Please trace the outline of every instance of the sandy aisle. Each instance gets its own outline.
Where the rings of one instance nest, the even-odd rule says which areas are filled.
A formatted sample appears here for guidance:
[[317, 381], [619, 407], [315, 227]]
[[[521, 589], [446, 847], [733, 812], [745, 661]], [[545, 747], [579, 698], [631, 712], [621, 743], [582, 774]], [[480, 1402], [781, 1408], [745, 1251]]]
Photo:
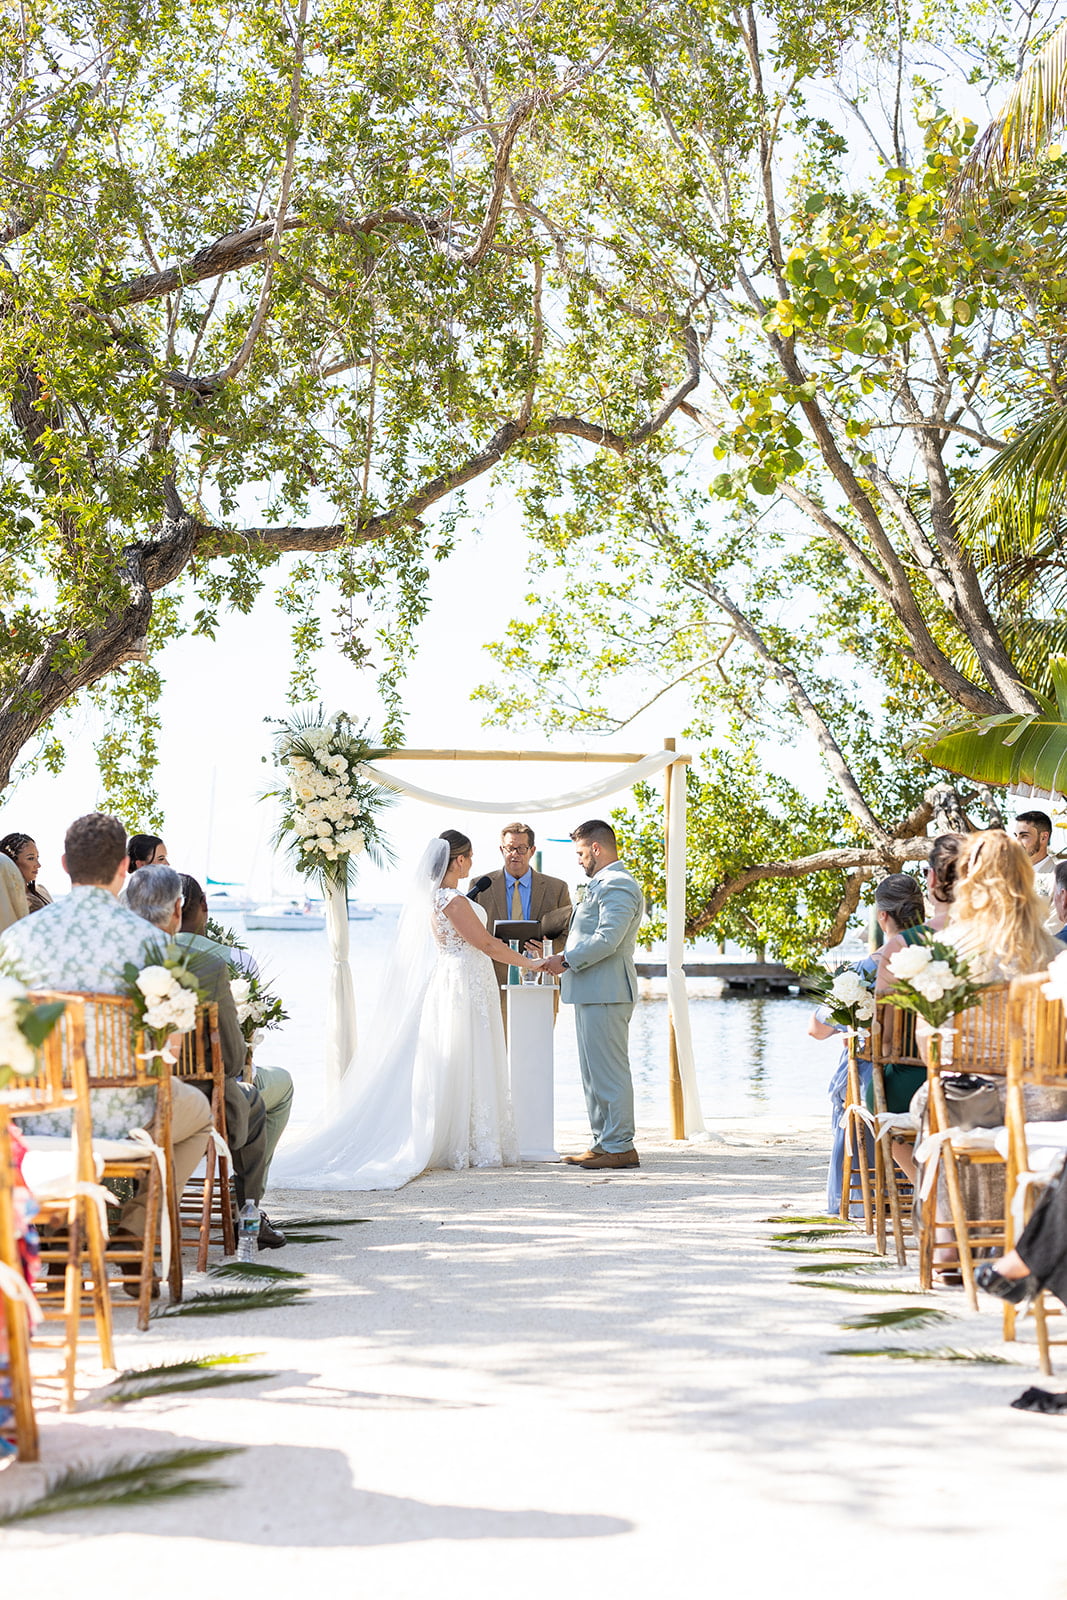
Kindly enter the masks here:
[[[327, 1200], [312, 1209], [373, 1218], [333, 1243], [277, 1253], [270, 1261], [314, 1273], [308, 1304], [251, 1315], [164, 1321], [146, 1337], [122, 1335], [119, 1361], [132, 1367], [204, 1351], [257, 1351], [276, 1377], [245, 1387], [43, 1420], [45, 1462], [202, 1440], [250, 1446], [220, 1469], [236, 1487], [200, 1501], [62, 1515], [0, 1534], [3, 1592], [36, 1600], [102, 1596], [133, 1583], [152, 1596], [333, 1594], [395, 1600], [430, 1594], [532, 1596], [563, 1588], [641, 1596], [692, 1573], [707, 1593], [751, 1597], [823, 1593], [836, 1581], [872, 1597], [906, 1594], [922, 1569], [950, 1595], [1023, 1580], [1037, 1600], [1065, 1593], [1067, 1554], [1060, 1536], [1067, 1421], [1010, 1411], [1007, 1401], [1038, 1378], [1032, 1342], [1009, 1351], [1019, 1368], [850, 1360], [825, 1354], [848, 1341], [1001, 1349], [996, 1307], [970, 1318], [957, 1291], [935, 1299], [961, 1320], [914, 1335], [842, 1334], [841, 1319], [903, 1302], [794, 1285], [795, 1257], [767, 1249], [769, 1215], [820, 1211], [826, 1140], [821, 1125], [721, 1125], [711, 1143], [679, 1148], [645, 1132], [641, 1170], [604, 1176], [542, 1166], [495, 1174], [433, 1174], [397, 1194]], [[1025, 1529], [1031, 1554], [1021, 1565], [1009, 1547]], [[13, 1495], [16, 1474], [0, 1473], [0, 1505]]]

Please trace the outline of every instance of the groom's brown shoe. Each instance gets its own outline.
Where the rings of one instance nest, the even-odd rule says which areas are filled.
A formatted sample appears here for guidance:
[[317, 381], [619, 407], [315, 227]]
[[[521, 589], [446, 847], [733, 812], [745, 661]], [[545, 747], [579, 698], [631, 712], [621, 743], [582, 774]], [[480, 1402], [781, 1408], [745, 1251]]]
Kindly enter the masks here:
[[579, 1165], [595, 1156], [603, 1153], [600, 1146], [594, 1145], [579, 1155], [566, 1155], [561, 1158], [562, 1164], [568, 1164]]
[[639, 1167], [640, 1163], [636, 1149], [632, 1148], [626, 1151], [618, 1152], [599, 1151], [579, 1160], [577, 1164], [587, 1170], [601, 1170]]

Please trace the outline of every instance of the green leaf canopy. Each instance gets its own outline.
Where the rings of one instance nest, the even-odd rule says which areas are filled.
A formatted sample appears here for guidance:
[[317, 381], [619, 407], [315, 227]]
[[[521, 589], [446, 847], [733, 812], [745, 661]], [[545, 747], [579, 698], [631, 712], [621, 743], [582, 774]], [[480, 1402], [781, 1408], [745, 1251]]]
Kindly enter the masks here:
[[912, 749], [947, 771], [994, 786], [1029, 785], [1061, 794], [1067, 793], [1067, 657], [1059, 656], [1049, 663], [1056, 700], [1043, 702], [1041, 712], [1029, 715], [999, 715], [955, 721], [923, 734]]

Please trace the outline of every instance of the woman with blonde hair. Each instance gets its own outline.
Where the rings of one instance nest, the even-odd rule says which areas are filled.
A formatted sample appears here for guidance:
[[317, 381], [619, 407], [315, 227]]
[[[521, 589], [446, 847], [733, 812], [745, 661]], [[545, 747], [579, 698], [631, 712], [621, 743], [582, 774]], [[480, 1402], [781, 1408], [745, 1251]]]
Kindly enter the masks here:
[[[967, 963], [970, 977], [980, 983], [1003, 983], [1015, 977], [1045, 970], [1063, 947], [1046, 929], [1047, 903], [1035, 890], [1033, 869], [1022, 847], [999, 828], [968, 835], [959, 851], [953, 900], [942, 938], [954, 946]], [[999, 1215], [1003, 1209], [1004, 1175], [1001, 1167], [987, 1164], [965, 1169], [960, 1175], [965, 1211], [971, 1220]], [[1063, 1120], [1067, 1115], [1067, 1098], [1063, 1091], [1028, 1087], [1025, 1093], [1026, 1120]], [[912, 1099], [911, 1109], [925, 1129], [926, 1088], [924, 1084]], [[999, 1122], [1004, 1122], [1004, 1079], [999, 1075], [988, 1081], [996, 1089], [1000, 1105]], [[948, 1220], [946, 1196], [938, 1194], [938, 1220]], [[934, 1260], [951, 1259], [952, 1251], [937, 1249]], [[894, 1154], [907, 1172], [910, 1162], [901, 1159], [894, 1146]], [[943, 1273], [947, 1281], [958, 1281], [956, 1273]], [[971, 1063], [980, 1072], [982, 1063]]]
[[1035, 890], [1033, 869], [1022, 847], [1000, 829], [977, 832], [966, 839], [958, 855], [954, 897], [944, 935], [967, 961], [973, 978], [982, 982], [1002, 982], [1016, 976], [1044, 970], [1062, 949], [1045, 925], [1048, 913], [1047, 903]]

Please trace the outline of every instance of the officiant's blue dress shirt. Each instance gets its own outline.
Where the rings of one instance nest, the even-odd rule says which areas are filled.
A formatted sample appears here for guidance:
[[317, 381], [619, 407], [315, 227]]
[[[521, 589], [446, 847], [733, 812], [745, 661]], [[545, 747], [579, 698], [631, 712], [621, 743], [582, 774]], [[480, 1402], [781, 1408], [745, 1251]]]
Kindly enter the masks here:
[[517, 882], [519, 887], [523, 918], [527, 921], [531, 921], [532, 869], [528, 868], [525, 874], [522, 878], [516, 880], [505, 870], [504, 874], [505, 882], [505, 903], [509, 916], [513, 886]]

